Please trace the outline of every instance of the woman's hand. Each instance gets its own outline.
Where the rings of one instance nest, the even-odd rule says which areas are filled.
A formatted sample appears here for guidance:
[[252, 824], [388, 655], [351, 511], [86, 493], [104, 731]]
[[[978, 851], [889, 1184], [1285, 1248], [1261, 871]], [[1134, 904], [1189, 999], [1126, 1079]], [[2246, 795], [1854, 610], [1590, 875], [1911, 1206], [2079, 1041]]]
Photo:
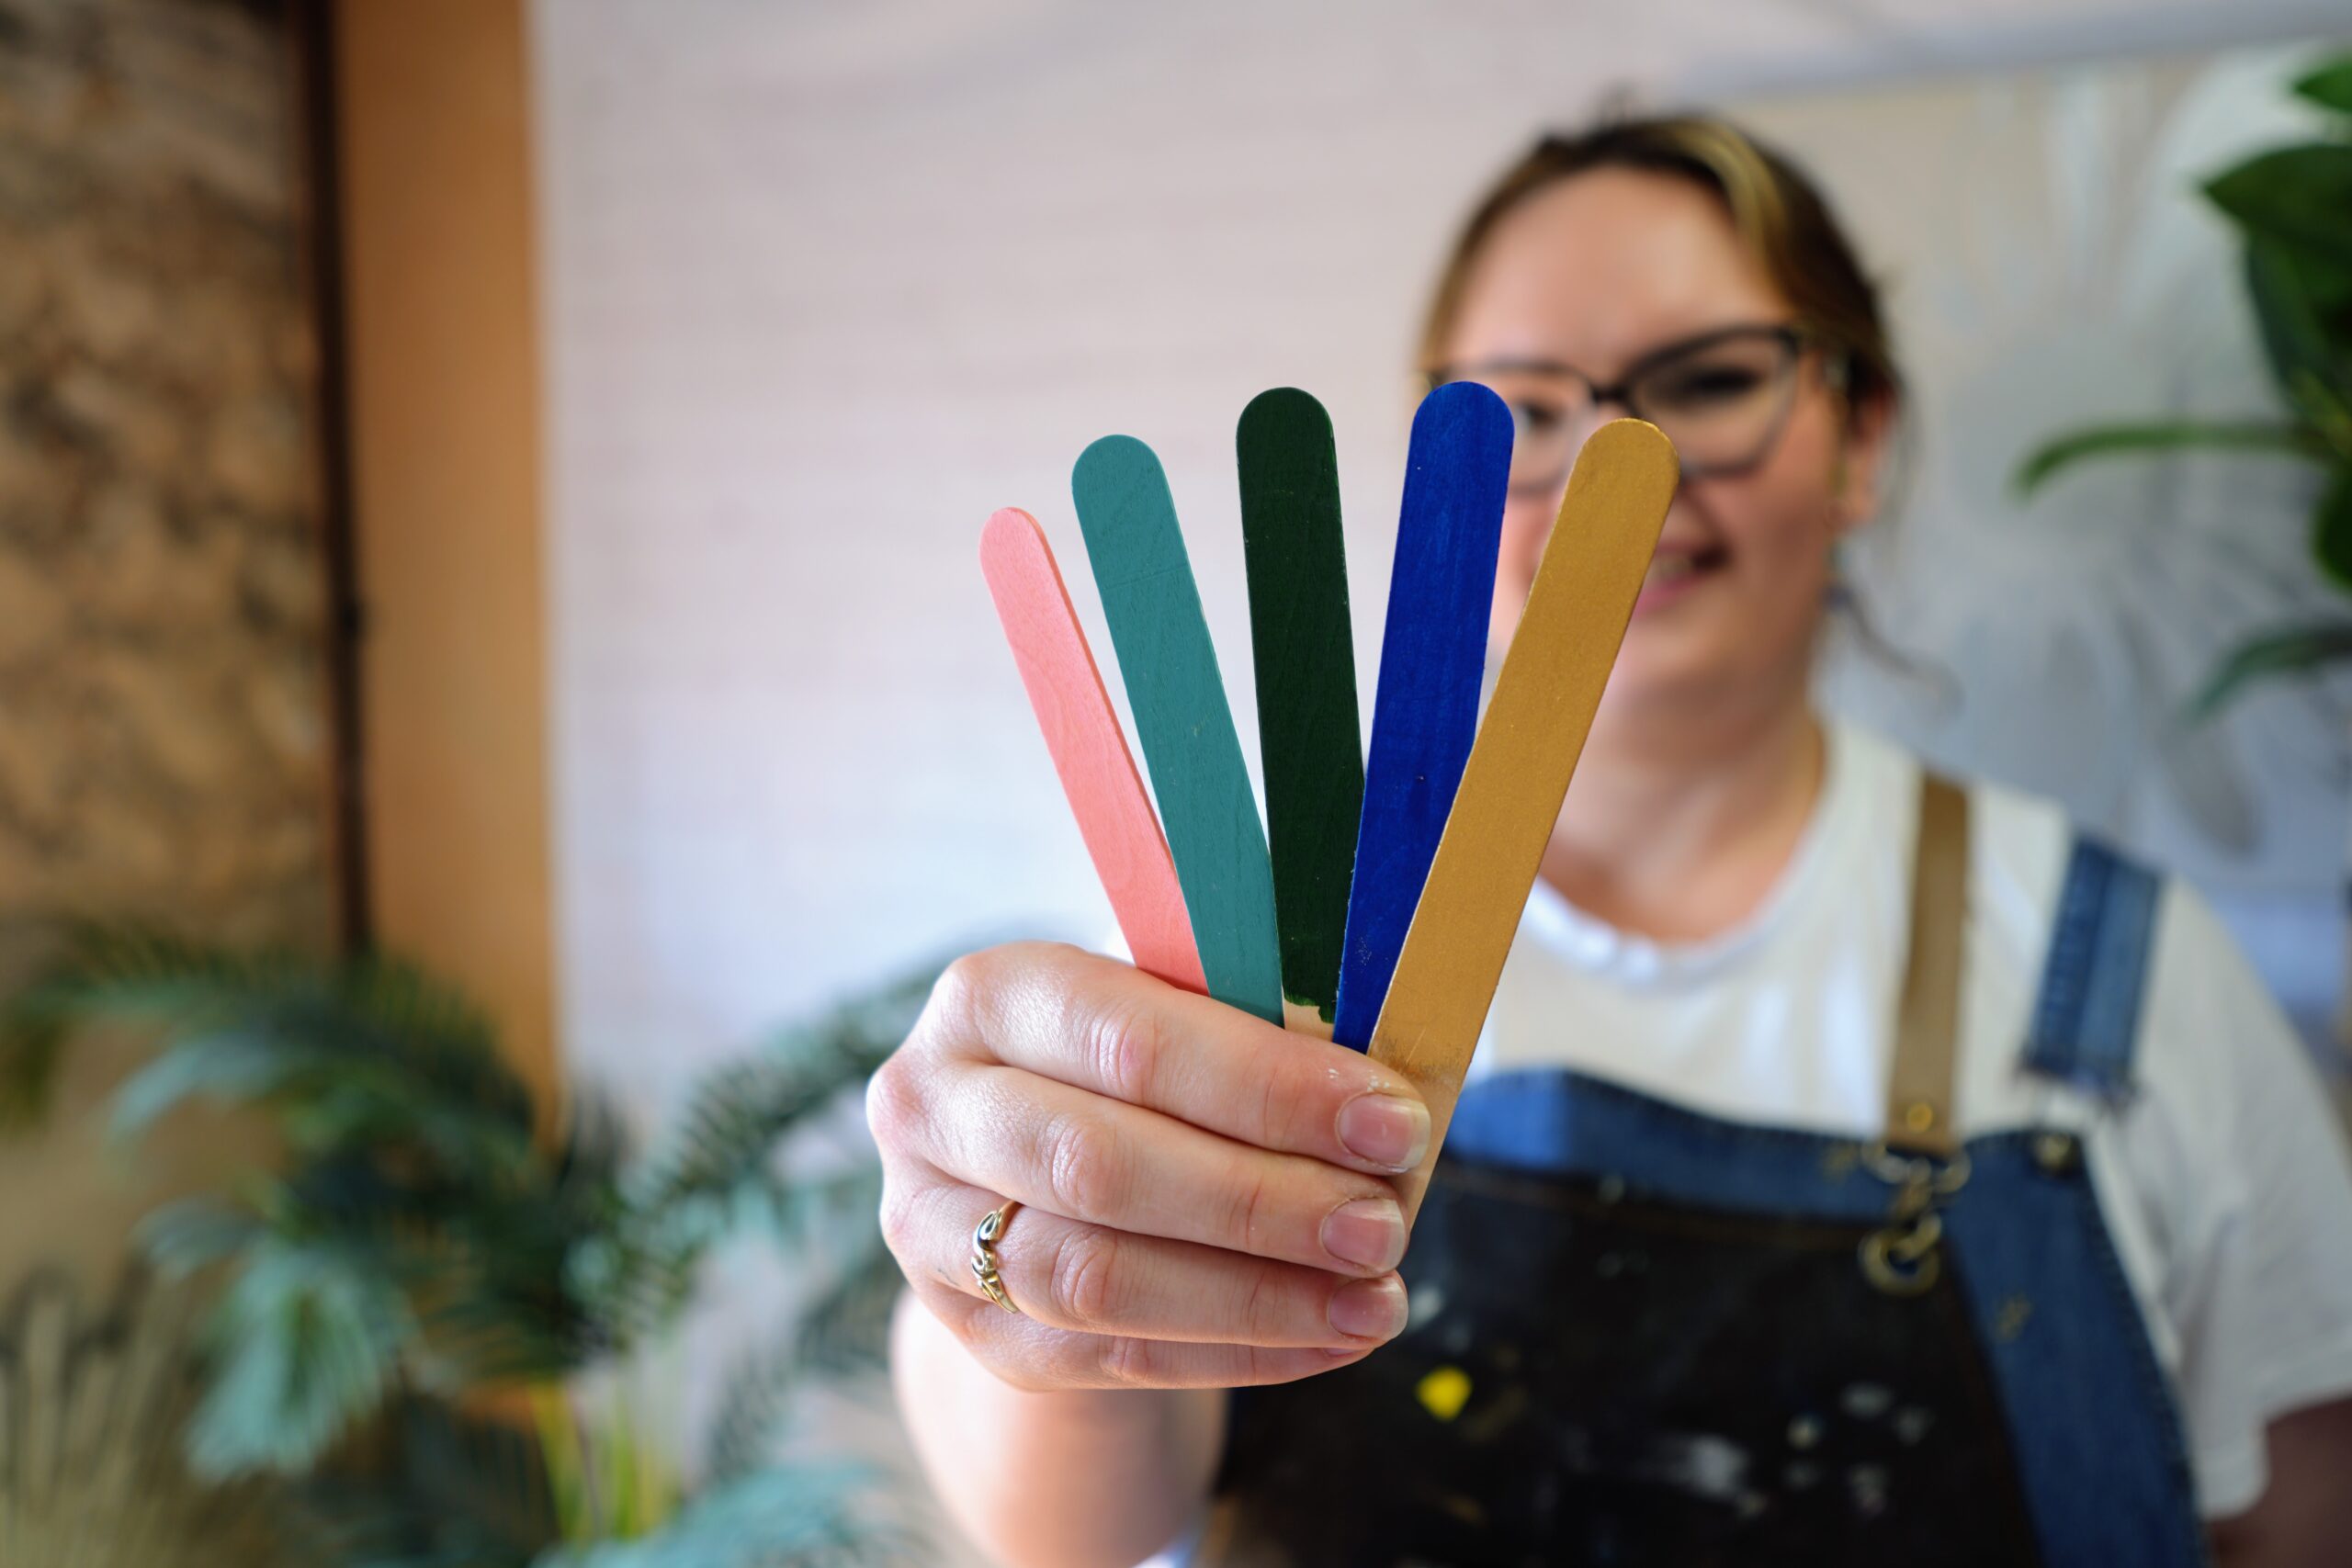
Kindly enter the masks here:
[[[1406, 1294], [1395, 1272], [1407, 1231], [1389, 1176], [1414, 1168], [1428, 1145], [1430, 1116], [1405, 1079], [1351, 1050], [1285, 1031], [1108, 960], [1057, 944], [1015, 944], [963, 958], [946, 971], [912, 1034], [873, 1080], [866, 1109], [886, 1167], [883, 1232], [919, 1299], [981, 1364], [1018, 1389], [1223, 1387], [1285, 1382], [1349, 1363], [1404, 1326]], [[1004, 1198], [1020, 1201], [995, 1249], [1015, 1314], [991, 1303], [968, 1269], [974, 1226]]]

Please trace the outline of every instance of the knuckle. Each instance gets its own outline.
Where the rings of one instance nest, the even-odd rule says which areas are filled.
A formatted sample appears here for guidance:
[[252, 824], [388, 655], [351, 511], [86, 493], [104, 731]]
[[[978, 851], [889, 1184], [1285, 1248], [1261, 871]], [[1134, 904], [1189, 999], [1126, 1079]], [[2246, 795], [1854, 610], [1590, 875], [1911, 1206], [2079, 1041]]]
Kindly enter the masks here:
[[1092, 1004], [1080, 1034], [1080, 1045], [1092, 1076], [1114, 1097], [1131, 1103], [1144, 1102], [1157, 1078], [1166, 1048], [1163, 1019], [1147, 998], [1131, 994], [1115, 994]]
[[[1296, 1353], [1261, 1347], [1252, 1347], [1248, 1349], [1244, 1379], [1249, 1385], [1261, 1387], [1283, 1384], [1299, 1381], [1316, 1369]], [[1328, 1361], [1328, 1367], [1348, 1366], [1349, 1360]]]
[[1102, 1382], [1115, 1387], [1140, 1387], [1152, 1385], [1159, 1354], [1153, 1342], [1126, 1336], [1108, 1336], [1099, 1340], [1095, 1354], [1096, 1371]]
[[1262, 1077], [1257, 1118], [1258, 1142], [1263, 1147], [1282, 1148], [1294, 1146], [1300, 1109], [1288, 1075], [1278, 1071], [1270, 1071]]
[[886, 1246], [901, 1263], [917, 1255], [921, 1241], [916, 1205], [902, 1183], [886, 1180], [878, 1214], [879, 1230]]
[[1093, 1226], [1073, 1226], [1057, 1247], [1050, 1269], [1049, 1296], [1058, 1313], [1071, 1324], [1091, 1327], [1112, 1324], [1121, 1315], [1125, 1292], [1121, 1255], [1125, 1249], [1116, 1234]]
[[1238, 1316], [1240, 1340], [1257, 1346], [1275, 1339], [1284, 1318], [1283, 1282], [1279, 1271], [1271, 1264], [1260, 1264], [1251, 1270], [1251, 1277]]
[[866, 1122], [878, 1147], [888, 1156], [909, 1144], [922, 1117], [920, 1094], [903, 1048], [886, 1060], [869, 1081], [865, 1095]]
[[1041, 1135], [1046, 1186], [1060, 1213], [1069, 1218], [1100, 1222], [1116, 1211], [1125, 1187], [1125, 1161], [1110, 1134], [1079, 1116], [1066, 1114], [1055, 1117]]
[[1253, 1161], [1245, 1166], [1235, 1187], [1227, 1220], [1227, 1234], [1238, 1238], [1239, 1250], [1254, 1253], [1261, 1252], [1276, 1200], [1274, 1186], [1262, 1162]]
[[947, 964], [934, 983], [922, 1022], [943, 1025], [954, 1029], [969, 1023], [977, 1010], [978, 998], [984, 990], [994, 960], [985, 952], [961, 955]]

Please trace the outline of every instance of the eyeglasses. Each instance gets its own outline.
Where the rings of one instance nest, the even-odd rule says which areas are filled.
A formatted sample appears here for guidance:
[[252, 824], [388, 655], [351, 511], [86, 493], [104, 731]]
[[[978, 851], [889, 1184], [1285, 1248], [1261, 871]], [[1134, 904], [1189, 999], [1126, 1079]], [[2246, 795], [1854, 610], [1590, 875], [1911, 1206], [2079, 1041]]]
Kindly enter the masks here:
[[[1615, 384], [1602, 385], [1566, 365], [1550, 361], [1498, 359], [1438, 368], [1430, 378], [1431, 388], [1448, 381], [1473, 380], [1492, 388], [1510, 407], [1515, 425], [1510, 486], [1515, 495], [1555, 493], [1566, 479], [1579, 429], [1589, 425], [1588, 414], [1602, 404], [1613, 404], [1659, 427], [1675, 443], [1683, 479], [1736, 476], [1760, 464], [1777, 442], [1793, 407], [1798, 367], [1813, 338], [1793, 322], [1734, 326], [1669, 344], [1641, 356]], [[1825, 366], [1835, 386], [1842, 363], [1833, 358]]]

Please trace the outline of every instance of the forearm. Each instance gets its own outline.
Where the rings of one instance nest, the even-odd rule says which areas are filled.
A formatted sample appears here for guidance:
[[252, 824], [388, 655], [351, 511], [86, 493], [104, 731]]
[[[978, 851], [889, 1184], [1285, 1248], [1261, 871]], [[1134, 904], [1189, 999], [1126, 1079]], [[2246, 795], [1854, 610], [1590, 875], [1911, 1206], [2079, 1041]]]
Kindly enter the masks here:
[[899, 1402], [925, 1472], [951, 1513], [973, 1539], [1011, 1568], [1128, 1568], [1165, 1547], [1182, 1532], [1206, 1495], [1222, 1438], [1226, 1395], [1216, 1390], [1133, 1390], [1030, 1393], [1010, 1387], [980, 1365], [910, 1293], [899, 1301], [893, 1325], [892, 1369]]

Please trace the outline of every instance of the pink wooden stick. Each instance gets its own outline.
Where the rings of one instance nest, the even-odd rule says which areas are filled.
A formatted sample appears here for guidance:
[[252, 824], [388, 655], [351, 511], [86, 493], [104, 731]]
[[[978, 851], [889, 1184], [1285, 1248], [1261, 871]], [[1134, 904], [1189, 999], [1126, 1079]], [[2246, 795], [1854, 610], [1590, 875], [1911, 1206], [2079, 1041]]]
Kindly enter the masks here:
[[1016, 507], [996, 511], [982, 532], [982, 568], [1033, 707], [1079, 827], [1137, 967], [1182, 988], [1206, 995], [1207, 987], [1170, 853], [1043, 531], [1031, 515]]

